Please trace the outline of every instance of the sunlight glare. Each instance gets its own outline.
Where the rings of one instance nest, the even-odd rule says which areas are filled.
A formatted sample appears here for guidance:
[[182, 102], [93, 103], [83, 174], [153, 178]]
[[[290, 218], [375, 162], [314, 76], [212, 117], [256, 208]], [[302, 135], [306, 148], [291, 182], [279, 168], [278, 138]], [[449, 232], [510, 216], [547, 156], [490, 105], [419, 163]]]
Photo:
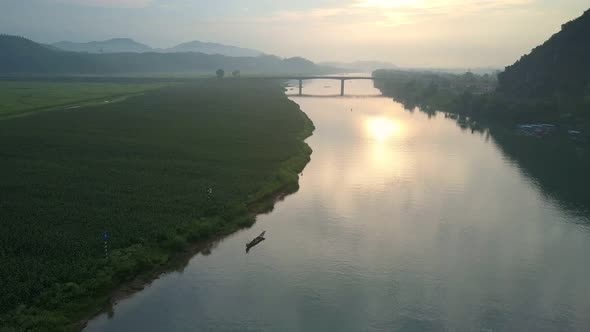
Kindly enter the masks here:
[[375, 117], [367, 119], [366, 125], [369, 136], [379, 142], [384, 142], [394, 136], [399, 134], [401, 129], [399, 124], [385, 117]]
[[415, 5], [420, 1], [416, 0], [365, 0], [357, 2], [357, 7], [365, 7], [372, 8], [370, 7], [385, 8], [391, 8], [407, 6]]

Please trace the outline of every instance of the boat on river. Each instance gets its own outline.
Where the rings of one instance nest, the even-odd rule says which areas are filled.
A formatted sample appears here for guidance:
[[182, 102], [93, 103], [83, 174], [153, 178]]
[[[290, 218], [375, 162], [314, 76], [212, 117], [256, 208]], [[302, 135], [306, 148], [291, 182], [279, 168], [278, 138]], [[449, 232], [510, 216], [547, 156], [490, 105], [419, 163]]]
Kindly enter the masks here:
[[264, 230], [261, 234], [248, 243], [246, 245], [246, 252], [249, 252], [250, 249], [255, 246], [261, 242], [265, 240], [265, 238], [264, 236], [266, 232]]

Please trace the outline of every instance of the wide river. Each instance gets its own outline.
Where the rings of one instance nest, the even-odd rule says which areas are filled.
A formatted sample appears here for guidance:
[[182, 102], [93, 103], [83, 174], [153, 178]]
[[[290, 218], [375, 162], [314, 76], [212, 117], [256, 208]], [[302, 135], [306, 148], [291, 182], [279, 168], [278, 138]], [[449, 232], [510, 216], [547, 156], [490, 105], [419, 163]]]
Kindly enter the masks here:
[[[307, 142], [315, 152], [300, 178], [300, 190], [277, 203], [273, 212], [259, 216], [256, 225], [227, 237], [205, 253], [198, 254], [176, 271], [166, 273], [143, 290], [118, 303], [109, 314], [103, 314], [90, 322], [85, 331], [443, 331], [590, 331], [590, 220], [586, 211], [546, 190], [547, 186], [506, 153], [488, 132], [463, 130], [452, 120], [441, 114], [431, 117], [419, 111], [410, 112], [389, 98], [381, 97], [370, 81], [346, 82], [346, 97], [339, 97], [340, 83], [336, 81], [312, 81], [304, 85], [303, 94], [316, 96], [290, 96], [313, 121], [317, 129]], [[265, 229], [267, 239], [246, 254], [244, 245]], [[556, 186], [567, 191], [568, 184], [560, 180]], [[567, 164], [562, 179], [568, 179]], [[569, 177], [572, 182], [588, 181]]]

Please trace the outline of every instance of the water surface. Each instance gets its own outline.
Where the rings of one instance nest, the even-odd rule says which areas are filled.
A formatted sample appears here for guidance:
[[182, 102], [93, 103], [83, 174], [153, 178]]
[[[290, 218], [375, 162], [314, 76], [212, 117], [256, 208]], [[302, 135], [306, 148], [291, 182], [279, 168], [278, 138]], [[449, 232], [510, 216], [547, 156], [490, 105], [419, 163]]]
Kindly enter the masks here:
[[[559, 198], [545, 192], [538, 179], [530, 176], [514, 158], [508, 157], [488, 133], [462, 130], [451, 119], [404, 110], [402, 105], [384, 97], [373, 97], [378, 93], [367, 80], [346, 82], [346, 93], [372, 97], [291, 97], [313, 121], [318, 130], [307, 140], [314, 152], [300, 179], [300, 191], [277, 204], [273, 212], [260, 216], [253, 228], [236, 233], [218, 244], [210, 253], [193, 257], [183, 269], [165, 274], [144, 290], [117, 304], [110, 316], [105, 314], [90, 322], [86, 331], [439, 331], [443, 330], [522, 331], [590, 330], [590, 232], [588, 216], [576, 206], [567, 208]], [[313, 81], [304, 85], [304, 94], [337, 95], [341, 90], [339, 81]], [[268, 239], [245, 254], [245, 244], [264, 230]]]

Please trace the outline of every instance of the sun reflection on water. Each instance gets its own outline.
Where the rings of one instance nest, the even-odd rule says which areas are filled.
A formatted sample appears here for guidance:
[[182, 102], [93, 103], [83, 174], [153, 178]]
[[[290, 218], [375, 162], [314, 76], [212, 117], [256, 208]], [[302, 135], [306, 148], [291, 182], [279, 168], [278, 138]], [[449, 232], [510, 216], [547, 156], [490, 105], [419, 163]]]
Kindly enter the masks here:
[[393, 137], [398, 136], [401, 132], [401, 127], [399, 123], [392, 120], [386, 117], [371, 117], [366, 120], [366, 129], [369, 137], [370, 137], [378, 142], [382, 143], [387, 141]]

